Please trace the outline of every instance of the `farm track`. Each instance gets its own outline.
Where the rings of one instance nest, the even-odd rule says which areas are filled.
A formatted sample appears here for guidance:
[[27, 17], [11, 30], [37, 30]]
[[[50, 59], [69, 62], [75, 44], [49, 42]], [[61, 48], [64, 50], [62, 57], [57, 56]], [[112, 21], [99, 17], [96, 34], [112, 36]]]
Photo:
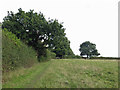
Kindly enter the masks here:
[[10, 78], [9, 78], [8, 82], [7, 82], [3, 84], [3, 88], [117, 88], [118, 86], [118, 62], [113, 60], [113, 61], [95, 60], [90, 61], [90, 60], [66, 59], [59, 59], [57, 60], [53, 60], [45, 62], [42, 62], [33, 66], [34, 67], [24, 69], [24, 68], [14, 72], [11, 72], [11, 74], [7, 74], [6, 77], [12, 77]]
[[45, 76], [45, 73], [50, 66], [51, 62], [47, 64], [43, 67], [42, 68], [42, 69], [36, 72], [36, 74], [30, 82], [31, 83], [27, 83], [24, 87], [34, 88], [34, 86], [36, 83], [36, 81], [37, 83], [44, 74]]

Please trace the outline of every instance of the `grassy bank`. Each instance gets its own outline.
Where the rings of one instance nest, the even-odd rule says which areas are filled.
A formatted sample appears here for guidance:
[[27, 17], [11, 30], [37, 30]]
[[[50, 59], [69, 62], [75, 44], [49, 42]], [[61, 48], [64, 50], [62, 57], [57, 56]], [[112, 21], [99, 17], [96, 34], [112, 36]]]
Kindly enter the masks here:
[[56, 54], [47, 49], [43, 49], [45, 50], [43, 52], [42, 50], [38, 48], [39, 52], [39, 53], [44, 52], [44, 55], [38, 55], [37, 49], [36, 51], [34, 48], [34, 47], [28, 45], [24, 42], [19, 39], [16, 35], [11, 32], [10, 33], [7, 29], [3, 29], [5, 30], [2, 30], [2, 66], [3, 70], [1, 70], [5, 73], [10, 71], [15, 70], [20, 67], [30, 67], [34, 64], [44, 61], [50, 60], [51, 58], [55, 58]]
[[3, 88], [46, 88], [44, 87], [49, 88], [117, 88], [118, 86], [118, 62], [115, 60], [110, 61], [108, 60], [88, 60], [76, 59], [72, 60], [68, 59], [59, 59], [57, 60], [52, 60], [47, 62], [43, 62], [39, 64], [37, 64], [30, 68], [22, 68], [10, 73], [10, 74], [3, 75], [4, 77], [2, 78], [6, 79], [10, 79], [8, 81], [3, 83]]
[[31, 47], [30, 47], [25, 44], [12, 33], [8, 31], [6, 29], [2, 31], [2, 64], [3, 72], [8, 72], [12, 70], [14, 70], [20, 67], [31, 67], [33, 64], [38, 62], [37, 57], [36, 58], [37, 54], [36, 51]]

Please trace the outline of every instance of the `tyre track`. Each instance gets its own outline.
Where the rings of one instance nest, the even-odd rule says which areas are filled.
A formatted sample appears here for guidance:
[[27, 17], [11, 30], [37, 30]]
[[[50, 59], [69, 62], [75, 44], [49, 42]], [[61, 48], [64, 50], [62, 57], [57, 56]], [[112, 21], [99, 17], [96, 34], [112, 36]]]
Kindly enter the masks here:
[[[29, 83], [24, 86], [26, 88], [34, 88], [34, 87], [38, 81], [39, 79], [40, 81], [40, 79], [45, 73], [50, 66], [50, 64], [53, 62], [51, 61], [46, 65], [45, 64], [44, 68], [41, 68], [43, 69], [38, 72], [37, 73], [34, 78], [35, 79], [32, 79]], [[39, 68], [38, 67], [38, 69], [39, 69]]]

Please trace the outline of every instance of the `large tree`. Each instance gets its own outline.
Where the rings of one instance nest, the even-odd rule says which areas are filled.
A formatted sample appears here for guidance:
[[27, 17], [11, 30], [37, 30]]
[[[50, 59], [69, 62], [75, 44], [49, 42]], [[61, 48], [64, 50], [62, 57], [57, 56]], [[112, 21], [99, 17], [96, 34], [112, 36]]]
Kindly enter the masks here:
[[82, 56], [87, 55], [87, 58], [89, 58], [93, 56], [97, 56], [101, 54], [99, 53], [98, 52], [96, 48], [96, 45], [88, 41], [85, 41], [87, 42], [83, 42], [80, 46], [80, 47], [79, 51], [81, 52], [80, 55]]
[[11, 32], [15, 34], [16, 34], [17, 37], [27, 44], [34, 47], [37, 51], [39, 56], [44, 55], [45, 55], [45, 49], [47, 48], [56, 53], [57, 56], [62, 57], [67, 54], [72, 53], [69, 45], [70, 45], [69, 41], [66, 37], [65, 30], [63, 27], [62, 23], [59, 23], [58, 20], [49, 19], [48, 21], [46, 20], [44, 16], [41, 12], [39, 13], [34, 12], [34, 10], [31, 10], [27, 12], [24, 11], [20, 8], [17, 13], [14, 14], [11, 10], [11, 12], [8, 12], [8, 14], [4, 19], [2, 27], [3, 29], [6, 28]]
[[11, 12], [8, 12], [8, 16], [7, 16], [3, 19], [4, 21], [2, 27], [3, 29], [6, 28], [11, 32], [15, 34], [16, 34], [16, 36], [26, 43], [33, 46], [36, 46], [37, 42], [38, 44], [38, 40], [40, 40], [45, 39], [42, 37], [46, 35], [44, 35], [46, 24], [47, 26], [47, 22], [42, 13], [40, 13], [38, 14], [33, 12], [33, 10], [31, 10], [28, 12], [23, 11], [21, 8], [19, 10], [18, 8], [18, 13], [14, 14], [11, 10]]

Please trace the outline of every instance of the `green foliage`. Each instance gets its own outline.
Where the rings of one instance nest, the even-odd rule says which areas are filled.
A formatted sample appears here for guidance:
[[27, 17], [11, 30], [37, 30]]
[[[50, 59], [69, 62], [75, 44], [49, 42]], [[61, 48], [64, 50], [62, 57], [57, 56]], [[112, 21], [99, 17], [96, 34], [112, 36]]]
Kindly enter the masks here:
[[83, 42], [80, 46], [80, 47], [79, 51], [82, 53], [79, 55], [84, 56], [82, 55], [87, 55], [87, 58], [90, 58], [91, 57], [100, 55], [100, 52], [99, 54], [96, 48], [96, 45], [88, 41], [85, 41], [87, 42]]
[[39, 62], [40, 61], [47, 61], [53, 59], [55, 59], [56, 55], [55, 53], [50, 51], [51, 50], [45, 49], [44, 54], [45, 52], [44, 57], [42, 54], [39, 59], [38, 57]]
[[13, 32], [8, 32], [7, 29], [5, 29], [1, 32], [3, 32], [3, 36], [4, 35], [13, 42], [14, 42], [16, 46], [20, 47], [21, 46], [21, 42], [20, 39], [19, 39], [15, 36], [16, 35], [11, 33]]
[[81, 59], [82, 57], [78, 55], [76, 55], [72, 58]]
[[49, 48], [48, 49], [56, 54], [56, 56], [61, 58], [65, 56], [63, 55], [73, 55], [73, 53], [70, 47], [70, 42], [65, 35], [65, 27], [64, 29], [62, 23], [59, 23], [58, 20], [55, 20], [51, 19], [47, 21], [42, 13], [37, 13], [33, 11], [35, 10], [31, 10], [27, 12], [24, 11], [20, 8], [17, 13], [14, 14], [11, 10], [11, 12], [8, 12], [8, 14], [4, 19], [2, 27], [3, 29], [6, 28], [11, 32], [15, 34], [17, 37], [30, 46], [31, 46], [36, 50], [38, 54], [38, 58], [46, 56], [45, 55], [45, 49]]
[[89, 59], [100, 59], [109, 60], [107, 59], [111, 60], [115, 59], [116, 60], [120, 60], [120, 58], [116, 57], [92, 57]]
[[54, 52], [50, 52], [50, 55], [52, 59], [55, 59], [56, 58], [56, 54]]
[[31, 66], [35, 63], [37, 62], [37, 58], [36, 55], [37, 55], [35, 51], [36, 50], [34, 50], [30, 47], [29, 47], [20, 41], [20, 39], [19, 39], [13, 34], [5, 29], [6, 30], [2, 30], [2, 58], [3, 72], [4, 72], [16, 69], [17, 68], [22, 66], [26, 67], [30, 67]]
[[67, 59], [81, 59], [82, 57], [78, 55], [66, 55], [62, 58]]

